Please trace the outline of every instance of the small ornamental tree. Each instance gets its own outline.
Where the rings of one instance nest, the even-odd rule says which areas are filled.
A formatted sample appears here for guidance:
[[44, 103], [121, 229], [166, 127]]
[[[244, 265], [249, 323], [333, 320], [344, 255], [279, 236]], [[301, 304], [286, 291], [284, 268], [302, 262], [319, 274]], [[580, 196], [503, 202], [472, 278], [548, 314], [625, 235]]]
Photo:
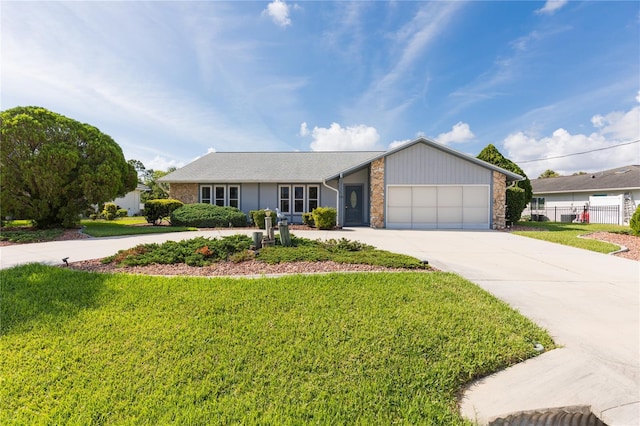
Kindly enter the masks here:
[[72, 227], [78, 224], [82, 213], [93, 205], [99, 205], [124, 195], [136, 187], [137, 179], [135, 168], [126, 161], [120, 147], [112, 138], [90, 125], [84, 124], [40, 107], [31, 106], [14, 108], [0, 112], [0, 167], [2, 171], [0, 190], [0, 215], [33, 220], [37, 228]]
[[[506, 221], [514, 223], [520, 220], [523, 211], [531, 199], [533, 194], [532, 190], [532, 186], [530, 181], [524, 172], [517, 164], [506, 158], [500, 153], [494, 145], [490, 144], [478, 154], [477, 158], [484, 161], [524, 177], [525, 179], [521, 181], [515, 182], [512, 186], [507, 188], [506, 195], [506, 202], [507, 206]], [[523, 194], [515, 188], [525, 191]]]
[[157, 199], [155, 200], [149, 200], [145, 203], [144, 212], [145, 217], [148, 223], [159, 224], [165, 218], [170, 217], [171, 213], [184, 205], [181, 201], [174, 199]]

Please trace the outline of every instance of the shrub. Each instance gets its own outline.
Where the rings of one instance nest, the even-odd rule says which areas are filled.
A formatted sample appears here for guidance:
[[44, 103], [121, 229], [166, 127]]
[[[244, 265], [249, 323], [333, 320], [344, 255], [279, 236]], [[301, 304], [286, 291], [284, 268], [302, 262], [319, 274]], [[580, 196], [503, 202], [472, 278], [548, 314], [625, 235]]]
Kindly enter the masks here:
[[168, 241], [162, 244], [142, 244], [126, 250], [120, 250], [117, 254], [103, 259], [101, 263], [114, 263], [120, 266], [141, 266], [153, 264], [174, 264], [185, 263], [191, 266], [205, 266], [213, 262], [224, 261], [230, 258], [241, 259], [251, 255], [243, 253], [250, 248], [252, 241], [248, 236], [240, 235], [234, 235], [221, 238], [221, 239], [198, 237], [189, 240], [177, 241]]
[[202, 203], [184, 205], [171, 213], [171, 224], [177, 226], [188, 226], [204, 228], [227, 227], [230, 225], [236, 227], [243, 227], [247, 225], [247, 217], [243, 212], [234, 207], [224, 207]]
[[315, 226], [319, 229], [333, 229], [336, 225], [336, 221], [337, 211], [335, 208], [327, 207], [319, 207], [314, 209], [312, 213]]
[[107, 220], [113, 220], [117, 217], [117, 213], [118, 209], [117, 205], [113, 203], [105, 203], [102, 212], [102, 216]]
[[266, 213], [264, 209], [260, 210], [254, 210], [250, 211], [250, 212], [252, 223], [260, 229], [265, 229], [265, 221]]
[[181, 201], [174, 199], [158, 199], [154, 200], [148, 200], [145, 204], [144, 215], [148, 223], [156, 224], [164, 218], [169, 217], [172, 212], [184, 205]]
[[127, 217], [128, 215], [128, 210], [126, 209], [118, 209], [116, 213], [117, 215], [117, 217]]
[[506, 221], [509, 223], [515, 223], [519, 221], [521, 216], [522, 212], [526, 206], [527, 202], [526, 197], [526, 193], [524, 189], [517, 187], [509, 187], [506, 191]]
[[312, 213], [304, 213], [303, 212], [302, 217], [303, 224], [314, 228], [315, 224]]
[[640, 235], [640, 204], [636, 209], [630, 220], [630, 226], [631, 230], [634, 235]]

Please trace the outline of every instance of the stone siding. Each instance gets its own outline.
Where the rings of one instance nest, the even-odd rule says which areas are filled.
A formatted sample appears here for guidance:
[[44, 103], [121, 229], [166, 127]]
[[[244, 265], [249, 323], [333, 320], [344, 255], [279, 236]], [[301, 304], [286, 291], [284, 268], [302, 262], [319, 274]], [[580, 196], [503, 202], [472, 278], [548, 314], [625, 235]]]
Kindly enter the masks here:
[[171, 183], [170, 185], [169, 194], [170, 198], [176, 199], [181, 201], [185, 204], [189, 204], [198, 203], [198, 183]]
[[492, 209], [493, 229], [497, 229], [500, 230], [506, 228], [506, 175], [493, 170], [493, 204]]
[[370, 190], [371, 194], [370, 199], [370, 226], [373, 228], [384, 228], [385, 218], [385, 186], [384, 188], [385, 165], [384, 156], [382, 158], [375, 160], [371, 163], [370, 174]]

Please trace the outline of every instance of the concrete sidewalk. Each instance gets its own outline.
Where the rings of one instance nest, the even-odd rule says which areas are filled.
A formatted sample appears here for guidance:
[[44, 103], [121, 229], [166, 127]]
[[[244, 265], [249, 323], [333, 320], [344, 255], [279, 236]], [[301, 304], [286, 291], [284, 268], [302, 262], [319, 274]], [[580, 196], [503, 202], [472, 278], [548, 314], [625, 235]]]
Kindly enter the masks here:
[[[343, 238], [364, 242], [383, 249], [406, 254], [425, 260], [439, 269], [457, 273], [484, 288], [548, 330], [562, 348], [551, 351], [482, 380], [470, 387], [461, 399], [461, 411], [463, 415], [482, 424], [511, 413], [572, 406], [587, 407], [608, 425], [640, 425], [640, 262], [614, 257], [495, 231], [402, 231], [353, 228], [339, 231], [294, 231], [296, 235], [314, 239]], [[103, 257], [140, 243], [192, 238], [198, 235], [213, 237], [241, 232], [250, 235], [252, 230], [223, 230], [94, 239], [0, 247], [0, 264], [3, 268], [34, 261], [60, 265], [64, 256], [74, 261]]]

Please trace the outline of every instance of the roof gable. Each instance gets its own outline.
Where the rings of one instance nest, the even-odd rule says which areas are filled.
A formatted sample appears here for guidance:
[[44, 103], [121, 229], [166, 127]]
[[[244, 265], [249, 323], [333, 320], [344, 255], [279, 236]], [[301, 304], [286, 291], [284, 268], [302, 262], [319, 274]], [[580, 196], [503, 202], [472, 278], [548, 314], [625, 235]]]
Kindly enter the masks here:
[[628, 189], [640, 189], [640, 165], [631, 165], [604, 171], [573, 176], [564, 176], [531, 180], [534, 194], [570, 192], [585, 192], [597, 190]]
[[[507, 181], [518, 181], [523, 179], [524, 177], [510, 171], [458, 151], [430, 140], [423, 137], [421, 137], [412, 141], [398, 146], [388, 151], [381, 153], [373, 158], [369, 159], [364, 163], [357, 164], [349, 168], [341, 171], [341, 174], [347, 174], [360, 169], [369, 163], [378, 159], [392, 155], [398, 152], [409, 148], [417, 144], [424, 144], [428, 146], [439, 150], [485, 168], [501, 173], [507, 176]], [[329, 176], [328, 179], [338, 178], [339, 174], [334, 174], [336, 175]]]

